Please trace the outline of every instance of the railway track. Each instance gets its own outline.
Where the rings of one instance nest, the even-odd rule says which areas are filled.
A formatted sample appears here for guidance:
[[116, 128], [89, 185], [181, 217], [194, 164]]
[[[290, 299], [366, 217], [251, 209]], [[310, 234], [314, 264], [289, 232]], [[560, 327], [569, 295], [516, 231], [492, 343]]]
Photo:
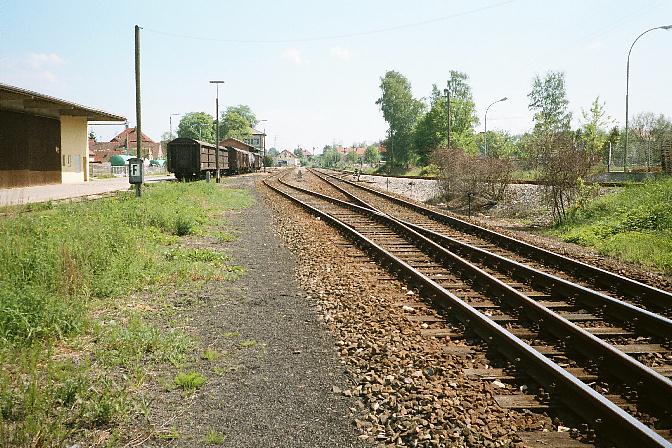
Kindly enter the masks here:
[[[663, 345], [669, 322], [666, 318], [606, 296], [608, 304], [592, 314], [577, 305], [578, 300], [571, 294], [590, 295], [588, 288], [562, 294], [549, 293], [548, 288], [564, 290], [566, 280], [556, 278], [542, 290], [515, 279], [512, 274], [503, 275], [492, 267], [508, 263], [500, 256], [489, 257], [480, 249], [476, 251], [484, 262], [474, 262], [455, 252], [478, 249], [436, 243], [437, 235], [373, 209], [371, 205], [342, 188], [332, 193], [348, 196], [360, 206], [298, 186], [276, 178], [266, 181], [267, 185], [332, 224], [394, 273], [410, 282], [460, 320], [468, 331], [473, 331], [509, 361], [501, 376], [505, 380], [513, 378], [504, 371], [523, 373], [532, 378], [538, 386], [534, 396], [522, 393], [500, 398], [504, 406], [515, 408], [534, 408], [560, 402], [577, 414], [600, 434], [623, 446], [669, 446], [669, 411], [672, 407], [672, 384], [669, 379], [637, 359], [637, 352], [656, 346], [659, 351], [667, 350]], [[621, 313], [636, 314], [638, 319], [648, 319], [656, 323], [649, 334], [636, 333], [646, 326], [637, 324], [632, 329], [617, 327], [601, 317], [617, 315], [613, 310], [622, 308]], [[428, 335], [451, 336], [451, 329], [429, 328]], [[437, 319], [419, 317], [417, 322], [435, 326]], [[520, 276], [523, 268], [509, 263], [508, 269]], [[627, 343], [644, 336], [645, 344]]]

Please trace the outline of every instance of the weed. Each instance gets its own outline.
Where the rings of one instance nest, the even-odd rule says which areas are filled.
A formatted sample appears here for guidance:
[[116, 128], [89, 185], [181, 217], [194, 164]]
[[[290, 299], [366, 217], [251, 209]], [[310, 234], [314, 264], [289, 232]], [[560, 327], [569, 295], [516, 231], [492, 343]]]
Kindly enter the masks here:
[[186, 391], [193, 391], [199, 388], [206, 382], [206, 378], [198, 372], [192, 372], [186, 373], [180, 373], [176, 376], [174, 381], [176, 385]]
[[224, 243], [233, 241], [236, 237], [230, 233], [226, 232], [219, 232], [215, 234], [215, 236], [216, 240], [220, 243]]
[[179, 433], [175, 427], [171, 427], [169, 430], [163, 431], [158, 432], [154, 435], [156, 439], [161, 440], [176, 440], [180, 438], [180, 434]]
[[240, 337], [240, 333], [238, 332], [225, 332], [222, 334], [224, 338], [235, 338]]
[[240, 342], [240, 346], [243, 348], [252, 348], [256, 346], [258, 344], [256, 340], [252, 339], [247, 339]]
[[220, 353], [213, 349], [206, 349], [201, 355], [201, 359], [206, 360], [211, 362], [216, 360], [220, 357]]
[[206, 435], [203, 442], [207, 445], [222, 445], [225, 441], [225, 436], [223, 432], [219, 432], [213, 429], [211, 429]]

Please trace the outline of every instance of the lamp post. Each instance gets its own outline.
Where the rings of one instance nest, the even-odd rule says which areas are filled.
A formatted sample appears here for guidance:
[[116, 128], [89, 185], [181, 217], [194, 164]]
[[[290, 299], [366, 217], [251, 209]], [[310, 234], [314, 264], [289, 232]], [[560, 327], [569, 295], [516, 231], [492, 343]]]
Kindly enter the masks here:
[[[452, 148], [451, 147], [451, 113], [450, 96], [450, 92], [448, 88], [444, 88], [444, 93], [446, 97], [448, 122], [447, 139], [448, 149]], [[448, 85], [450, 85], [450, 81], [448, 81]]]
[[219, 110], [218, 106], [219, 102], [218, 92], [219, 84], [223, 84], [225, 82], [220, 80], [213, 81], [208, 81], [211, 83], [216, 85], [216, 124], [215, 139], [216, 155], [215, 159], [216, 175], [216, 183], [221, 183], [221, 175], [219, 165]]
[[[263, 167], [263, 171], [266, 172], [266, 146], [265, 142], [266, 136], [266, 131], [265, 126], [264, 124], [263, 135], [262, 137], [263, 139], [262, 143], [263, 147], [263, 157], [262, 161]], [[259, 123], [264, 122], [268, 122], [268, 120], [266, 119], [262, 119], [257, 122]]]
[[169, 118], [170, 126], [170, 134], [169, 134], [171, 141], [173, 137], [172, 130], [172, 116], [178, 116], [182, 114], [180, 113], [173, 113], [175, 114], [170, 114]]
[[625, 133], [625, 143], [623, 159], [623, 169], [624, 173], [626, 172], [627, 158], [628, 137], [629, 111], [629, 74], [630, 56], [632, 49], [637, 41], [645, 34], [651, 31], [659, 29], [668, 30], [672, 29], [672, 25], [668, 25], [666, 26], [661, 26], [652, 28], [645, 31], [640, 34], [633, 42], [629, 50], [627, 59], [626, 74], [626, 100]]
[[485, 132], [484, 133], [484, 155], [488, 156], [487, 155], [487, 114], [491, 106], [497, 103], [505, 101], [509, 98], [505, 97], [504, 97], [490, 104], [486, 109], [484, 121]]

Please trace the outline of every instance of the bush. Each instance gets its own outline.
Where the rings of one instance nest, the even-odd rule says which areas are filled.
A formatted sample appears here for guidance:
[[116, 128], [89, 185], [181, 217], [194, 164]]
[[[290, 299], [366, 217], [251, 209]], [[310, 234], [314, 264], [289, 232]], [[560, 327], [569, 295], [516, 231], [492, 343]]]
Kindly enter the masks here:
[[495, 203], [501, 200], [507, 186], [511, 181], [514, 170], [513, 164], [506, 160], [468, 154], [460, 149], [443, 149], [435, 152], [433, 158], [434, 164], [439, 168], [440, 186], [447, 198], [458, 197], [465, 199], [471, 196], [476, 196]]

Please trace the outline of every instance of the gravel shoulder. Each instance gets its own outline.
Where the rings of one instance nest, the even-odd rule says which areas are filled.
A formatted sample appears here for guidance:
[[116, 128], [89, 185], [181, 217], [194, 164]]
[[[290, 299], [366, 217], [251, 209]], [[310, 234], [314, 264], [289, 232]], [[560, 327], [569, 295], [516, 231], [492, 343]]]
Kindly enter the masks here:
[[[212, 431], [223, 435], [223, 442], [216, 445], [235, 447], [351, 447], [362, 446], [349, 416], [352, 399], [332, 392], [349, 386], [350, 382], [338, 358], [333, 339], [318, 314], [315, 301], [305, 295], [295, 279], [296, 259], [272, 230], [271, 210], [258, 193], [259, 174], [226, 179], [229, 186], [251, 190], [257, 202], [247, 209], [229, 213], [221, 230], [235, 234], [237, 238], [227, 243], [209, 242], [226, 250], [235, 264], [245, 267], [245, 274], [233, 282], [210, 282], [201, 290], [176, 295], [170, 299], [176, 311], [171, 319], [178, 322], [210, 353], [183, 370], [201, 372], [207, 379], [205, 385], [191, 394], [176, 389], [168, 391], [155, 390], [150, 408], [150, 422], [159, 436], [145, 442], [145, 446], [206, 446], [205, 437]], [[155, 384], [169, 383], [171, 378], [162, 378], [163, 373], [157, 371]], [[196, 241], [200, 245], [209, 243]]]

